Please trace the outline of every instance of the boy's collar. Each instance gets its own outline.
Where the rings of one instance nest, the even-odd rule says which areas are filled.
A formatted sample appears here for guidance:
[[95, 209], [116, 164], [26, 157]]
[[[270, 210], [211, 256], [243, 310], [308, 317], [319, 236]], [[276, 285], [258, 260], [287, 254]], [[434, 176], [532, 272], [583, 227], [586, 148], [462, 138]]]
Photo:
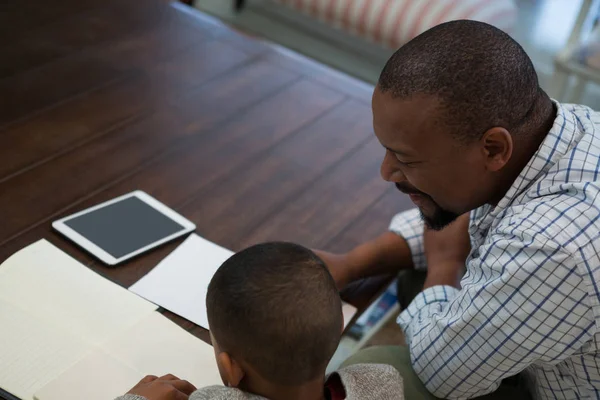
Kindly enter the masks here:
[[328, 400], [346, 400], [346, 392], [340, 377], [337, 373], [332, 373], [328, 378], [325, 384], [325, 398]]

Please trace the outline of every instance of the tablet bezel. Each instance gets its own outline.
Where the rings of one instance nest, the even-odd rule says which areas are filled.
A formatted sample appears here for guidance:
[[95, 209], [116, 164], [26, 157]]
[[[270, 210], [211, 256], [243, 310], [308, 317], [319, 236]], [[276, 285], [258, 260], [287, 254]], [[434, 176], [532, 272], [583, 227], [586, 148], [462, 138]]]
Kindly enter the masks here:
[[[111, 265], [116, 265], [120, 263], [170, 241], [193, 231], [196, 229], [195, 224], [185, 218], [170, 208], [149, 195], [142, 191], [134, 191], [68, 216], [52, 223], [53, 228], [106, 264]], [[73, 219], [129, 198], [136, 197], [183, 227], [182, 230], [170, 235], [119, 258], [116, 258], [67, 225], [66, 222]]]

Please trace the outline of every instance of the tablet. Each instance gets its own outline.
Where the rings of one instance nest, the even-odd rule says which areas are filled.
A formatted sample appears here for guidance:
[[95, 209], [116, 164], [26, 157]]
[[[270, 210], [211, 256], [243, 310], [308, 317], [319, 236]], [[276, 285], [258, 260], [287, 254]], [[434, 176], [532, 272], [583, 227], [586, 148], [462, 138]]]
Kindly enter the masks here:
[[194, 224], [160, 202], [142, 191], [136, 191], [82, 211], [54, 222], [51, 226], [59, 232], [108, 265], [115, 265], [151, 249], [195, 230]]

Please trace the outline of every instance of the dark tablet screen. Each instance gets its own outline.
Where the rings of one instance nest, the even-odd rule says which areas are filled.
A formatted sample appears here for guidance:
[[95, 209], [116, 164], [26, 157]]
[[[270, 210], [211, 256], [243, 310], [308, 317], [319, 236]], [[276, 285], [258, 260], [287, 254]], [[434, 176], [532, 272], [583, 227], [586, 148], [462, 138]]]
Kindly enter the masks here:
[[109, 254], [117, 259], [183, 230], [185, 228], [137, 197], [133, 196], [66, 221], [63, 223]]

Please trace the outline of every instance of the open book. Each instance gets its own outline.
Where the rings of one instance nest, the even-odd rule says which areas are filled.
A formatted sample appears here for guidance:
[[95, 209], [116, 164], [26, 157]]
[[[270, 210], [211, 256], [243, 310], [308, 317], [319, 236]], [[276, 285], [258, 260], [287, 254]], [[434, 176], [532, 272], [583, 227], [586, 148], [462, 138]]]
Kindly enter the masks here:
[[0, 265], [0, 388], [23, 400], [67, 400], [71, 399], [110, 400], [124, 393], [146, 375], [161, 375], [172, 373], [199, 387], [221, 383], [211, 346], [196, 338], [158, 313], [155, 305], [96, 274], [43, 239], [20, 251]]

